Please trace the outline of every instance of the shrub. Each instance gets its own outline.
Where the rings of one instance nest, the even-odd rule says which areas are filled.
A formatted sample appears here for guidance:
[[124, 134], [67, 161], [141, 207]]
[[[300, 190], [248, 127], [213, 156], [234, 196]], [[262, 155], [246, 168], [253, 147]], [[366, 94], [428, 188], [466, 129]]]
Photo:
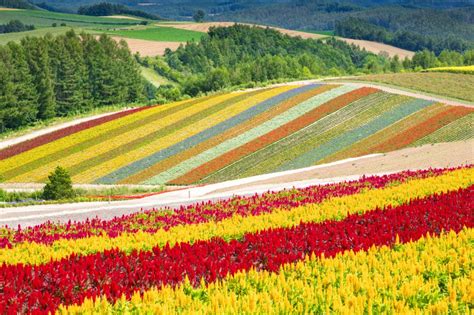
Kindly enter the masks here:
[[47, 200], [57, 200], [73, 198], [75, 195], [75, 193], [72, 186], [72, 182], [69, 174], [66, 169], [59, 166], [48, 176], [48, 181], [45, 186], [43, 190], [42, 197]]

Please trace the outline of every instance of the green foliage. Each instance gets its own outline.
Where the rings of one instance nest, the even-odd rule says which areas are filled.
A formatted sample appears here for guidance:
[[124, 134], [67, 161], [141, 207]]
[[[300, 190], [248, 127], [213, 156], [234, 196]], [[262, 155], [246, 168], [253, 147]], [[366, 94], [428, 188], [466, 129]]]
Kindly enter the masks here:
[[69, 173], [62, 167], [58, 166], [48, 177], [48, 181], [43, 189], [42, 197], [47, 200], [60, 200], [73, 198], [75, 195], [75, 193], [72, 186], [72, 182]]
[[141, 75], [139, 66], [131, 54], [125, 42], [118, 43], [104, 35], [97, 39], [91, 35], [83, 34], [78, 36], [72, 30], [63, 35], [53, 37], [49, 35], [42, 38], [25, 38], [19, 44], [11, 42], [5, 46], [0, 46], [0, 131], [19, 128], [39, 120], [85, 112], [94, 108], [140, 101], [144, 99], [145, 85]]
[[205, 16], [205, 12], [202, 10], [198, 10], [194, 13], [193, 18], [193, 20], [198, 23], [200, 23], [204, 21]]
[[295, 37], [291, 37], [274, 30], [242, 25], [235, 25], [231, 27], [211, 28], [207, 36], [203, 37], [199, 42], [190, 42], [173, 52], [168, 50], [165, 54], [166, 65], [159, 61], [154, 66], [157, 72], [171, 80], [183, 84], [183, 92], [188, 95], [193, 96], [206, 92], [220, 90], [232, 86], [240, 86], [255, 82], [264, 82], [285, 79], [300, 79], [328, 75], [352, 74], [358, 72], [365, 71], [371, 73], [389, 70], [390, 64], [386, 58], [368, 53], [331, 37], [324, 42], [311, 39], [307, 40]]
[[139, 10], [133, 10], [123, 5], [118, 4], [114, 4], [106, 2], [96, 4], [89, 6], [83, 6], [79, 8], [78, 13], [82, 15], [97, 16], [108, 16], [122, 14], [131, 15], [141, 17], [148, 19], [157, 20], [162, 20], [158, 15], [152, 14]]
[[0, 0], [0, 6], [3, 7], [11, 8], [26, 9], [36, 9], [36, 7], [28, 1], [24, 0]]
[[474, 47], [473, 43], [452, 35], [444, 37], [437, 37], [421, 34], [411, 31], [404, 30], [392, 32], [386, 28], [369, 22], [363, 19], [352, 17], [336, 22], [335, 32], [337, 36], [381, 42], [405, 49], [415, 51], [428, 50], [433, 51], [438, 54], [443, 50], [447, 49], [462, 52], [470, 48]]
[[35, 25], [26, 25], [21, 22], [22, 21], [16, 20], [12, 20], [6, 24], [2, 25], [0, 25], [0, 34], [7, 33], [21, 32], [33, 30], [35, 29]]

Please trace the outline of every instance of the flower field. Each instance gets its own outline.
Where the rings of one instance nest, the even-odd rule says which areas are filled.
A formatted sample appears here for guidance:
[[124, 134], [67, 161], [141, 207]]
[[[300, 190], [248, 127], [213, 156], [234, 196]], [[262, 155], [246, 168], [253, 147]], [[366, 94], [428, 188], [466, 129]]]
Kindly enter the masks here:
[[474, 213], [474, 165], [452, 169], [437, 169], [403, 172], [382, 176], [363, 177], [358, 180], [283, 191], [184, 206], [176, 210], [149, 210], [105, 221], [97, 218], [64, 224], [50, 222], [25, 229], [0, 228], [0, 313], [7, 313], [137, 313], [192, 314], [318, 313], [470, 313], [474, 307], [473, 271]]
[[443, 67], [431, 68], [426, 71], [430, 72], [442, 72], [459, 73], [470, 74], [474, 74], [474, 65], [469, 65], [471, 66], [459, 66]]
[[452, 106], [383, 92], [373, 88], [359, 88], [348, 85], [312, 84], [308, 85], [288, 85], [255, 90], [220, 94], [158, 106], [145, 107], [115, 114], [70, 127], [0, 150], [0, 178], [9, 183], [44, 182], [51, 171], [59, 164], [68, 170], [74, 183], [119, 184], [177, 184], [211, 183], [244, 177], [299, 168], [379, 152], [385, 152], [416, 145], [439, 142], [463, 140], [472, 138], [472, 122], [473, 108]]

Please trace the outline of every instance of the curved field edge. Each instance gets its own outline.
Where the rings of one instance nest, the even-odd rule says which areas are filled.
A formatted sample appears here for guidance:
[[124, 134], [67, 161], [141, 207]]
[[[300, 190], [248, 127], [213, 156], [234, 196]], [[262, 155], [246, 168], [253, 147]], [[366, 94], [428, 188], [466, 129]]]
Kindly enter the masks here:
[[454, 73], [443, 73], [431, 72], [429, 73], [405, 73], [391, 74], [371, 75], [356, 77], [351, 77], [343, 79], [333, 79], [325, 80], [329, 83], [341, 83], [345, 82], [362, 83], [372, 83], [383, 86], [396, 88], [410, 92], [423, 94], [429, 96], [443, 98], [453, 101], [459, 102], [462, 104], [474, 106], [474, 93], [472, 93], [472, 86], [474, 86], [474, 75]]

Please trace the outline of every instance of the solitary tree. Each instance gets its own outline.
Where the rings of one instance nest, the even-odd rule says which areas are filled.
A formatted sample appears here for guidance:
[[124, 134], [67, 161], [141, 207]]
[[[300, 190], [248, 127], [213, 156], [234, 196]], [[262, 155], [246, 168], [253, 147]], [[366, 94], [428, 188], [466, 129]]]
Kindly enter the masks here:
[[195, 22], [200, 23], [204, 21], [205, 13], [203, 10], [198, 10], [198, 12], [197, 10], [193, 16], [193, 18]]
[[75, 196], [75, 193], [72, 186], [72, 182], [69, 174], [66, 169], [59, 166], [48, 176], [48, 181], [45, 186], [43, 190], [42, 197], [47, 200], [58, 200], [71, 198]]

